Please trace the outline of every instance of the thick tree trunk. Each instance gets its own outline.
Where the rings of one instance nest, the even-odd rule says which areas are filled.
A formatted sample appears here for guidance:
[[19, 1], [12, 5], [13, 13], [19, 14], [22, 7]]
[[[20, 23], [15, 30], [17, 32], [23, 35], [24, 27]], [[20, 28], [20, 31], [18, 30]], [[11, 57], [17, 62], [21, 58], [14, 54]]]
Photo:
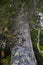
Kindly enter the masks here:
[[14, 34], [16, 34], [16, 43], [15, 41], [16, 46], [13, 46], [12, 51], [11, 57], [11, 61], [10, 65], [37, 65], [36, 59], [34, 53], [31, 40], [30, 34], [29, 23], [28, 24], [29, 20], [28, 22], [27, 17], [28, 13], [27, 12], [23, 13], [23, 9], [21, 12], [20, 10], [20, 13], [17, 17], [16, 19], [14, 28], [15, 28]]

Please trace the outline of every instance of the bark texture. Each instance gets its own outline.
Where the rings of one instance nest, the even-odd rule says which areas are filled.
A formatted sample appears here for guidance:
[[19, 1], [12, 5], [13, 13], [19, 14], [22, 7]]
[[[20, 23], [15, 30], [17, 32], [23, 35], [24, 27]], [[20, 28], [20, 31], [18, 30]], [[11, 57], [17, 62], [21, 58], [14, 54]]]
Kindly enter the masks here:
[[29, 22], [27, 18], [28, 18], [28, 12], [23, 12], [23, 9], [22, 9], [19, 14], [16, 18], [14, 29], [14, 33], [16, 36], [15, 42], [16, 46], [13, 46], [12, 50], [11, 59], [10, 65], [37, 65], [36, 59], [34, 53], [33, 49], [30, 35]]

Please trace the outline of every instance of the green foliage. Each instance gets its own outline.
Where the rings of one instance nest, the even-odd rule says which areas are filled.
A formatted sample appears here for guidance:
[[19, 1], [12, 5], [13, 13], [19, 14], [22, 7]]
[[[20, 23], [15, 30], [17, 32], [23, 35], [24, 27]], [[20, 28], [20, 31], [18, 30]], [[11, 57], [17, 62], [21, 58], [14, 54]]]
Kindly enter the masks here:
[[[43, 65], [43, 57], [39, 52], [37, 47], [38, 37], [38, 28], [39, 28], [37, 23], [36, 18], [34, 20], [34, 16], [29, 23], [30, 25], [30, 30], [32, 42], [34, 51], [37, 61], [37, 65]], [[43, 31], [41, 31], [41, 35], [42, 33], [41, 37], [43, 34]], [[41, 47], [40, 45], [40, 49], [43, 49], [42, 45]]]
[[10, 65], [10, 61], [11, 57], [10, 55], [5, 58], [7, 59], [3, 59], [2, 65]]
[[29, 23], [31, 29], [37, 28], [36, 29], [38, 28], [38, 24], [36, 20], [37, 20], [35, 14], [31, 19]]
[[9, 3], [10, 0], [3, 0], [5, 1], [1, 0], [0, 1], [0, 5], [6, 5], [4, 4]]
[[8, 64], [10, 65], [11, 55], [10, 55], [5, 58], [8, 60]]
[[43, 0], [38, 0], [37, 5], [38, 10], [43, 12]]
[[40, 35], [40, 49], [43, 50], [43, 30], [41, 30]]
[[[37, 41], [38, 37], [37, 38], [38, 34], [38, 31], [34, 29], [32, 29], [31, 32], [31, 39], [32, 39], [34, 52], [37, 60], [37, 65], [43, 65], [43, 58], [41, 54], [39, 52], [37, 48], [37, 43], [38, 39]], [[42, 47], [41, 48], [42, 50]]]
[[33, 42], [37, 42], [38, 40], [38, 36], [37, 38], [38, 34], [38, 31], [33, 28], [32, 30], [31, 28], [31, 34], [32, 40]]
[[40, 44], [40, 49], [43, 50], [43, 46], [41, 45]]

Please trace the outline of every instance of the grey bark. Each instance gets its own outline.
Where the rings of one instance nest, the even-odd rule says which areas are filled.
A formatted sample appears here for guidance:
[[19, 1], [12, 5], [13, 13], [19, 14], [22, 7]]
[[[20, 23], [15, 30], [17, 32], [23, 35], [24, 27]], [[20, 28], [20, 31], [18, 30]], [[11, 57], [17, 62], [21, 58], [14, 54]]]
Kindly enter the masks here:
[[28, 12], [25, 12], [24, 14], [23, 10], [23, 8], [20, 12], [20, 13], [17, 17], [16, 19], [14, 29], [15, 27], [14, 32], [15, 36], [16, 34], [16, 40], [15, 38], [16, 41], [15, 42], [16, 46], [13, 46], [12, 50], [11, 59], [10, 65], [37, 65], [36, 59], [34, 53], [31, 40], [30, 34], [29, 23], [27, 22], [29, 22], [27, 18], [28, 18]]

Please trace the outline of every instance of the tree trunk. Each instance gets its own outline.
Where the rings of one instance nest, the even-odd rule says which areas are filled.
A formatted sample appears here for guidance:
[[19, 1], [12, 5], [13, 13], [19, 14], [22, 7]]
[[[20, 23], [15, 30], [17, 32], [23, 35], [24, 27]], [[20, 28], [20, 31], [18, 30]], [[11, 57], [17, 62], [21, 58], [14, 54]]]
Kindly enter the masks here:
[[36, 59], [34, 53], [33, 49], [30, 35], [29, 22], [27, 18], [28, 18], [28, 12], [25, 12], [24, 14], [23, 10], [23, 9], [19, 12], [21, 13], [17, 16], [14, 27], [15, 28], [14, 33], [16, 36], [16, 41], [14, 38], [16, 46], [13, 46], [12, 50], [11, 59], [10, 65], [37, 65]]

